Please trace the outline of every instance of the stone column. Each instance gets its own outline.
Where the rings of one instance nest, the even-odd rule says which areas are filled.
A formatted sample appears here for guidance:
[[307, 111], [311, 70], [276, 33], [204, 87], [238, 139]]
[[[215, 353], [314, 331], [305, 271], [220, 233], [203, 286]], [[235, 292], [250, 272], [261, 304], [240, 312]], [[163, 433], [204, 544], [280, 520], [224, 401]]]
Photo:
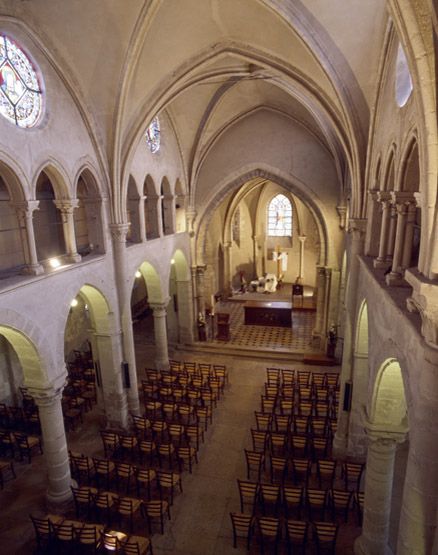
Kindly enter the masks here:
[[149, 303], [153, 311], [155, 344], [156, 351], [155, 360], [155, 365], [157, 369], [169, 369], [168, 341], [167, 338], [166, 316], [167, 312], [166, 309], [168, 302], [164, 302], [162, 303]]
[[394, 466], [395, 456], [397, 445], [405, 440], [405, 433], [379, 432], [373, 431], [367, 427], [369, 441], [366, 466], [365, 495], [362, 534], [356, 541], [354, 547], [355, 554], [362, 555], [389, 555], [393, 552], [388, 545], [392, 495]]
[[379, 250], [377, 259], [374, 260], [374, 267], [379, 268], [386, 268], [388, 264], [387, 261], [387, 250], [389, 229], [390, 219], [390, 197], [389, 193], [385, 192], [377, 192], [377, 198], [382, 206], [382, 218], [380, 232]]
[[298, 237], [300, 244], [299, 266], [299, 274], [296, 280], [296, 283], [301, 284], [303, 284], [304, 270], [304, 244], [306, 239], [305, 235]]
[[390, 204], [390, 216], [388, 238], [386, 259], [388, 263], [391, 263], [394, 254], [395, 242], [396, 229], [397, 221], [397, 212], [396, 208], [394, 204]]
[[312, 334], [315, 346], [319, 346], [322, 347], [324, 336], [323, 326], [325, 299], [325, 294], [326, 286], [325, 281], [326, 277], [325, 266], [317, 266], [316, 269], [317, 274], [316, 283], [316, 292], [317, 296], [316, 309], [315, 328]]
[[[350, 218], [348, 230], [349, 246], [348, 266], [349, 276], [349, 283], [346, 295], [345, 302], [346, 312], [353, 314], [357, 314], [357, 288], [359, 272], [359, 256], [363, 255], [366, 226], [368, 222], [364, 219], [354, 219]], [[355, 345], [353, 338], [355, 337], [354, 328], [345, 328], [346, 330], [344, 341], [343, 355], [340, 382], [341, 398], [343, 398], [346, 382], [353, 382], [354, 378]], [[346, 455], [348, 450], [350, 429], [352, 423], [351, 412], [342, 410], [342, 403], [340, 403], [338, 418], [338, 428], [333, 441], [333, 448], [338, 458]], [[353, 383], [353, 391], [355, 387]]]
[[258, 238], [257, 234], [252, 236], [253, 244], [253, 279], [257, 278], [259, 274], [258, 273]]
[[131, 292], [128, 287], [130, 283], [130, 279], [126, 272], [128, 266], [126, 252], [126, 236], [129, 228], [129, 224], [125, 223], [119, 224], [111, 224], [110, 229], [112, 237], [114, 262], [117, 291], [119, 302], [120, 322], [122, 330], [123, 355], [125, 360], [129, 366], [129, 372], [130, 386], [127, 390], [128, 404], [129, 409], [133, 414], [138, 414], [140, 409], [137, 379], [135, 350], [132, 323], [131, 308], [130, 304]]
[[392, 202], [396, 207], [397, 213], [397, 220], [395, 242], [391, 273], [386, 276], [386, 281], [388, 285], [400, 285], [403, 281], [402, 270], [401, 265], [404, 245], [407, 210], [408, 204], [412, 202], [413, 198], [412, 193], [394, 192], [392, 194], [391, 192]]
[[402, 266], [402, 269], [406, 269], [410, 267], [412, 255], [413, 238], [414, 232], [414, 227], [416, 219], [416, 211], [417, 207], [415, 203], [410, 203], [407, 208], [407, 217], [405, 229], [405, 236], [404, 243], [401, 266]]
[[204, 281], [206, 265], [198, 265], [196, 268], [196, 280], [197, 302], [196, 301], [197, 309], [197, 315], [200, 311], [205, 316], [205, 279]]
[[66, 251], [66, 259], [70, 262], [79, 262], [81, 258], [77, 251], [74, 223], [74, 218], [73, 213], [75, 208], [77, 208], [79, 203], [78, 199], [73, 199], [69, 200], [54, 200], [55, 207], [61, 212], [63, 229]]
[[225, 290], [224, 292], [226, 297], [230, 296], [232, 292], [232, 287], [231, 264], [231, 252], [232, 242], [225, 242], [223, 246], [224, 246], [224, 286]]
[[33, 211], [39, 209], [39, 201], [34, 200], [30, 201], [15, 202], [11, 204], [16, 211], [22, 237], [22, 242], [24, 249], [24, 256], [26, 264], [24, 271], [29, 274], [36, 275], [42, 274], [44, 270], [43, 266], [38, 261], [33, 224]]
[[165, 195], [162, 199], [164, 216], [164, 220], [163, 224], [164, 234], [167, 235], [175, 233], [175, 207], [174, 196], [170, 194], [171, 195]]
[[367, 218], [368, 222], [367, 227], [367, 232], [365, 242], [365, 255], [377, 257], [379, 254], [379, 241], [381, 225], [382, 227], [380, 207], [378, 199], [378, 195], [379, 191], [375, 189], [370, 189], [368, 192], [368, 209]]
[[160, 236], [161, 238], [164, 234], [163, 210], [163, 196], [159, 194], [156, 198], [157, 206], [156, 204], [157, 223], [158, 229], [157, 229], [159, 238]]
[[194, 325], [192, 316], [193, 312], [192, 310], [193, 302], [191, 291], [191, 285], [190, 280], [177, 280], [176, 285], [178, 304], [178, 315], [179, 337], [180, 344], [192, 344], [194, 340], [194, 335], [193, 331]]
[[38, 407], [43, 443], [44, 457], [46, 462], [48, 483], [48, 488], [46, 494], [49, 507], [55, 507], [67, 502], [71, 499], [72, 495], [70, 487], [72, 483], [69, 464], [68, 452], [61, 401], [63, 386], [45, 390], [30, 388], [29, 391]]

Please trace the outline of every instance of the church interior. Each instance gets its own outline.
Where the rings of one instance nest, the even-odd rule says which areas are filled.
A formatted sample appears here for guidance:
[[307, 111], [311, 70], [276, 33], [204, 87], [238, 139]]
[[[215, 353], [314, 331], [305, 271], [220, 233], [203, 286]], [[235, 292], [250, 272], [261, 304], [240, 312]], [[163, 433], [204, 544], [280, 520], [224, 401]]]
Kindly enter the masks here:
[[200, 555], [243, 553], [319, 553], [371, 555], [426, 555], [438, 553], [438, 149], [437, 102], [438, 8], [433, 0], [104, 0], [0, 0], [0, 539], [3, 553], [102, 553]]

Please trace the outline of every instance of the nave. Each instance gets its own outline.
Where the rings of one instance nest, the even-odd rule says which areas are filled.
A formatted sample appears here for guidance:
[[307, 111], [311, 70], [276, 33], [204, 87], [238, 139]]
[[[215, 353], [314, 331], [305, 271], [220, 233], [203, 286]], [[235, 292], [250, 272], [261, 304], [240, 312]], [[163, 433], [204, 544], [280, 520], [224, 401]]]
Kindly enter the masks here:
[[[215, 357], [214, 362], [209, 356], [197, 357], [197, 362], [224, 364], [229, 372], [229, 382], [213, 413], [213, 422], [205, 433], [205, 442], [200, 444], [198, 455], [199, 464], [193, 464], [193, 472], [182, 471], [183, 493], [176, 487], [174, 503], [170, 508], [171, 520], [164, 519], [164, 535], [160, 534], [159, 526], [154, 523], [151, 536], [154, 554], [201, 555], [246, 552], [245, 540], [239, 540], [234, 550], [230, 512], [240, 512], [238, 479], [245, 480], [247, 476], [244, 448], [251, 450], [253, 446], [251, 430], [256, 428], [255, 411], [260, 412], [260, 398], [265, 391], [266, 369], [269, 363], [247, 359], [234, 360], [230, 357]], [[44, 500], [44, 456], [34, 455], [31, 464], [14, 462], [18, 479], [7, 481], [1, 494], [1, 520], [0, 536], [7, 553], [32, 553], [35, 546], [35, 535], [28, 514], [44, 516], [47, 512]], [[84, 413], [84, 422], [68, 433], [68, 449], [74, 452], [102, 458], [104, 453], [99, 432], [99, 419], [95, 406], [91, 412]], [[352, 554], [353, 539], [360, 534], [355, 510], [350, 509], [349, 523], [340, 527], [337, 542], [336, 554]], [[146, 519], [138, 515], [134, 519], [134, 534], [142, 536], [148, 536]], [[261, 553], [260, 541], [257, 532], [251, 544], [250, 553]], [[292, 366], [298, 370], [313, 370], [318, 375], [322, 368], [305, 366], [299, 363]], [[310, 530], [307, 553], [317, 553]], [[336, 487], [344, 488], [338, 465]], [[316, 467], [314, 463], [310, 485], [316, 486]], [[74, 506], [70, 506], [64, 516], [75, 518]], [[128, 522], [122, 519], [122, 531], [129, 532]], [[268, 465], [262, 481], [270, 482]], [[279, 552], [286, 549], [284, 532]], [[303, 510], [302, 519], [308, 519], [307, 510]], [[146, 377], [143, 370], [139, 376], [139, 382]], [[330, 373], [338, 371], [338, 367], [330, 368]], [[136, 490], [132, 488], [129, 495], [133, 497]], [[146, 491], [142, 491], [142, 498], [147, 499]], [[151, 465], [158, 469], [156, 459]], [[140, 464], [136, 457], [131, 463]], [[111, 491], [115, 485], [114, 480], [110, 485]], [[117, 528], [117, 519], [111, 523]], [[261, 504], [256, 511], [261, 514]]]

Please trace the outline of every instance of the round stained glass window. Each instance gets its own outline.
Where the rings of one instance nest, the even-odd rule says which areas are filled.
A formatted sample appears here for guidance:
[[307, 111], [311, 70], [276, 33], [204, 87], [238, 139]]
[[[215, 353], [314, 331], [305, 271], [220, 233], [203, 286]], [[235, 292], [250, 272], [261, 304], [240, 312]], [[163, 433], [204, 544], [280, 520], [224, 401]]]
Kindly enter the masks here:
[[5, 36], [0, 36], [0, 113], [10, 121], [21, 127], [25, 128], [32, 127], [37, 121], [41, 113], [42, 105], [42, 93], [36, 73], [31, 63], [25, 54], [12, 40]]
[[147, 145], [150, 151], [154, 153], [158, 152], [160, 145], [160, 126], [158, 117], [155, 117], [147, 128], [145, 136]]

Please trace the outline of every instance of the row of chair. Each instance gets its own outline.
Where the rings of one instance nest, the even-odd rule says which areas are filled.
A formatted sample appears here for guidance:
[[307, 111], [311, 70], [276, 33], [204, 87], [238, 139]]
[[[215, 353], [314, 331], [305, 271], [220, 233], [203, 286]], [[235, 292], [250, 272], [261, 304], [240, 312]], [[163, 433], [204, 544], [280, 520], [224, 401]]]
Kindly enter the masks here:
[[339, 389], [339, 374], [334, 372], [329, 372], [319, 373], [306, 370], [284, 369], [269, 367], [266, 369], [267, 381], [267, 385], [278, 385], [283, 387], [293, 385], [309, 387], [325, 387], [333, 389]]
[[27, 458], [30, 464], [32, 455], [37, 450], [41, 455], [43, 452], [41, 438], [35, 435], [31, 435], [21, 432], [6, 430], [0, 430], [0, 456], [10, 456], [14, 459], [17, 455], [21, 461]]
[[356, 507], [359, 524], [361, 520], [361, 513], [363, 506], [363, 493], [333, 488], [327, 489], [322, 489], [282, 484], [255, 482], [237, 479], [240, 499], [240, 509], [243, 514], [247, 506], [249, 513], [255, 515], [260, 510], [265, 517], [272, 513], [276, 516], [283, 514], [285, 518], [289, 518], [293, 515], [301, 519], [303, 513], [306, 509], [310, 520], [314, 520], [315, 512], [318, 516], [317, 520], [324, 520], [328, 514], [334, 521], [337, 515], [342, 514], [346, 523], [348, 519], [350, 510]]
[[317, 553], [328, 553], [335, 554], [336, 542], [338, 531], [338, 525], [333, 523], [321, 522], [314, 522], [311, 524], [306, 521], [294, 520], [290, 519], [285, 521], [285, 534], [282, 529], [282, 521], [274, 517], [256, 517], [244, 514], [232, 512], [230, 514], [233, 530], [233, 546], [237, 548], [237, 541], [239, 537], [243, 537], [246, 541], [246, 546], [249, 551], [253, 538], [257, 531], [262, 555], [267, 547], [272, 547], [277, 554], [277, 549], [282, 537], [285, 537], [288, 554], [301, 552], [304, 555], [308, 541], [309, 529], [313, 530], [314, 543]]
[[79, 553], [83, 552], [90, 553], [95, 553], [103, 549], [126, 555], [153, 555], [153, 549], [150, 539], [142, 536], [136, 536], [108, 529], [101, 524], [89, 523], [76, 520], [65, 519], [56, 515], [49, 515], [43, 518], [30, 515], [34, 528], [39, 551], [57, 553], [61, 552]]

